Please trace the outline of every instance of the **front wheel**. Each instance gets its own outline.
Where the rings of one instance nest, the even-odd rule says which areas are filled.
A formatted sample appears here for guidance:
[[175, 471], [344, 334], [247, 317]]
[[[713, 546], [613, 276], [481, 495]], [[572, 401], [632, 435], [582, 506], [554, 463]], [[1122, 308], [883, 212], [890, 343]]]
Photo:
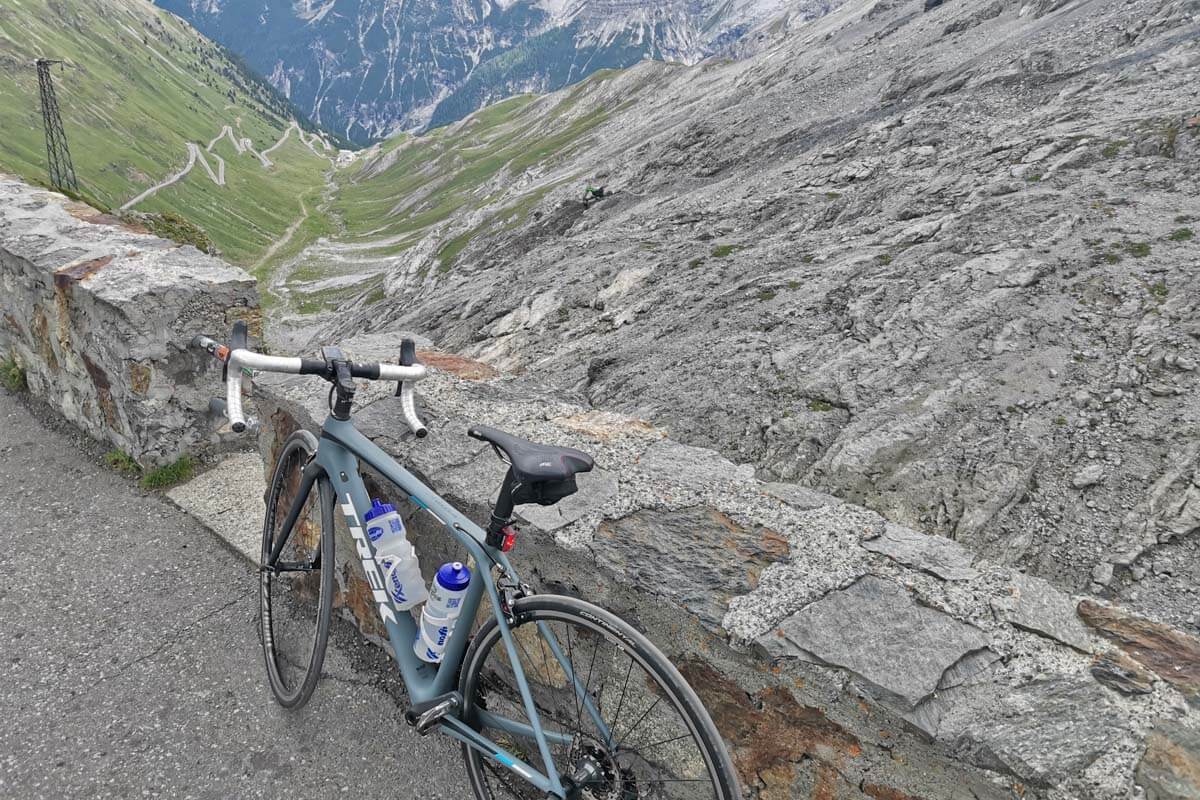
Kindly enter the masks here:
[[[334, 494], [329, 480], [322, 473], [299, 500], [304, 506], [294, 525], [284, 530], [290, 508], [304, 489], [303, 469], [311, 463], [318, 443], [309, 431], [296, 431], [285, 441], [277, 461], [268, 494], [260, 560], [261, 637], [269, 683], [276, 700], [285, 707], [296, 708], [307, 703], [320, 677], [329, 633], [334, 585]], [[278, 547], [280, 555], [272, 561], [271, 555]]]
[[[517, 653], [543, 728], [553, 736], [550, 755], [570, 797], [592, 800], [637, 800], [644, 798], [715, 800], [740, 800], [741, 796], [731, 759], [706, 709], [675, 667], [649, 640], [614, 615], [575, 598], [548, 595], [526, 597], [515, 604], [512, 631]], [[487, 737], [540, 772], [545, 770], [536, 741], [521, 731], [530, 725], [497, 620], [491, 618], [477, 633], [465, 657], [460, 682], [465, 718]], [[545, 798], [543, 793], [479, 751], [463, 745], [463, 754], [474, 795], [481, 800], [505, 798]]]

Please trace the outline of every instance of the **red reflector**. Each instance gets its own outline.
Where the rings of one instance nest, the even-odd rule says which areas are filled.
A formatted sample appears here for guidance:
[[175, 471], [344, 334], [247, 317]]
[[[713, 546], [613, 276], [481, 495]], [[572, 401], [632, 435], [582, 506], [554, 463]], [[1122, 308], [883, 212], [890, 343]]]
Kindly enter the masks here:
[[506, 526], [501, 531], [503, 537], [501, 545], [499, 549], [503, 552], [508, 552], [513, 549], [518, 531], [513, 526]]

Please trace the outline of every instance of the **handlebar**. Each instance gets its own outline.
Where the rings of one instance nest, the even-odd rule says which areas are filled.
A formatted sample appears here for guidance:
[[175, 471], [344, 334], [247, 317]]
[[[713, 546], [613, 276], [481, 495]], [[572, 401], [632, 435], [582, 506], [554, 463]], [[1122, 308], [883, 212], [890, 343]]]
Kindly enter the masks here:
[[247, 427], [242, 405], [243, 377], [250, 370], [288, 374], [317, 375], [334, 384], [338, 388], [340, 398], [343, 394], [352, 397], [355, 389], [352, 379], [398, 381], [403, 420], [419, 439], [429, 432], [418, 416], [412, 383], [426, 376], [426, 366], [415, 362], [414, 349], [407, 339], [402, 344], [402, 362], [413, 362], [401, 364], [351, 362], [340, 357], [340, 351], [330, 350], [326, 359], [271, 356], [255, 352], [246, 348], [244, 323], [236, 323], [231, 340], [235, 347], [225, 346], [204, 335], [196, 335], [191, 342], [191, 346], [205, 351], [225, 365], [226, 388], [225, 413], [234, 432], [243, 432]]

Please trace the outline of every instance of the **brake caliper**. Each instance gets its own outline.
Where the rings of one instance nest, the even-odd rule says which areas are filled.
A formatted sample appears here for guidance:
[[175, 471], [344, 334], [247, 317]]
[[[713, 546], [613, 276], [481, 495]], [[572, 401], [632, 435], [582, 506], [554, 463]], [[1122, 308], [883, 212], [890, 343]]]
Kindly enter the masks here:
[[497, 585], [501, 610], [508, 625], [515, 625], [514, 609], [516, 602], [533, 593], [526, 584], [518, 584], [510, 580], [506, 579]]

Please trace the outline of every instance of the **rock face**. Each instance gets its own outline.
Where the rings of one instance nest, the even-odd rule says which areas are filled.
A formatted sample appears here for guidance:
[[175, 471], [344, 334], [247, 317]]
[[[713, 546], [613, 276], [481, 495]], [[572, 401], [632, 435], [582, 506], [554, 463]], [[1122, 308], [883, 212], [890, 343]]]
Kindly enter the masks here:
[[[1047, 583], [966, 553], [950, 542], [888, 522], [875, 512], [810, 490], [761, 481], [712, 450], [681, 444], [645, 421], [578, 405], [528, 379], [492, 374], [467, 360], [419, 350], [419, 358], [444, 366], [420, 386], [430, 436], [415, 441], [402, 425], [390, 386], [364, 385], [355, 419], [360, 430], [471, 517], [483, 521], [505, 469], [488, 446], [464, 435], [469, 423], [482, 422], [543, 442], [579, 447], [595, 456], [597, 469], [580, 480], [580, 492], [557, 507], [523, 507], [514, 564], [536, 588], [581, 596], [620, 613], [646, 632], [688, 676], [727, 738], [744, 783], [758, 798], [1088, 798], [1125, 799], [1164, 757], [1143, 758], [1148, 728], [1161, 716], [1173, 716], [1188, 733], [1200, 722], [1186, 700], [1187, 687], [1157, 678], [1075, 618], [1073, 601]], [[259, 446], [267, 461], [295, 427], [317, 428], [326, 413], [324, 390], [309, 377], [263, 375], [253, 391], [262, 427]], [[442, 561], [461, 557], [440, 525], [367, 473], [370, 490], [401, 508], [428, 576]], [[375, 611], [350, 559], [354, 549], [345, 530], [339, 531], [339, 607], [379, 642]], [[356, 360], [395, 358], [399, 340], [377, 333], [340, 343]], [[1127, 685], [1113, 685], [1117, 667]]]
[[1077, 617], [1075, 604], [1070, 597], [1058, 590], [1046, 581], [1016, 572], [1011, 578], [1016, 591], [1011, 602], [993, 603], [993, 609], [998, 616], [1005, 617], [1016, 626], [1051, 638], [1084, 652], [1090, 650], [1090, 638], [1087, 630]]
[[[1177, 625], [1189, 626], [1188, 575], [1147, 574], [1140, 587], [1129, 576], [1178, 543], [1180, 564], [1195, 563], [1200, 425], [1200, 270], [1196, 270], [1200, 225], [1200, 133], [1194, 89], [1200, 46], [1192, 0], [1111, 0], [1079, 5], [956, 0], [923, 12], [921, 3], [851, 2], [808, 25], [796, 26], [745, 61], [688, 68], [647, 64], [597, 82], [564, 117], [563, 130], [606, 112], [565, 155], [503, 177], [444, 225], [385, 262], [387, 301], [338, 315], [323, 335], [334, 338], [362, 330], [418, 329], [446, 348], [576, 394], [580, 402], [649, 419], [681, 443], [712, 448], [766, 480], [792, 482], [872, 508], [898, 525], [954, 539], [974, 554], [1045, 578], [1065, 592], [1103, 592]], [[615, 194], [584, 209], [578, 198], [586, 180], [605, 184]], [[389, 198], [399, 209], [426, 201], [414, 192]], [[402, 183], [401, 169], [364, 181]], [[493, 211], [503, 224], [479, 227]]]
[[212, 360], [186, 348], [195, 333], [228, 331], [235, 320], [245, 320], [261, 336], [261, 320], [255, 283], [247, 273], [197, 251], [146, 234], [65, 197], [0, 176], [0, 350], [22, 368], [29, 389], [94, 438], [108, 442], [146, 464], [170, 460], [210, 437], [204, 413], [217, 389], [206, 374]]
[[879, 536], [865, 540], [862, 545], [865, 549], [886, 555], [907, 566], [927, 571], [944, 580], [971, 580], [979, 574], [971, 566], [973, 558], [970, 552], [952, 540], [924, 535], [899, 525], [887, 524]]

